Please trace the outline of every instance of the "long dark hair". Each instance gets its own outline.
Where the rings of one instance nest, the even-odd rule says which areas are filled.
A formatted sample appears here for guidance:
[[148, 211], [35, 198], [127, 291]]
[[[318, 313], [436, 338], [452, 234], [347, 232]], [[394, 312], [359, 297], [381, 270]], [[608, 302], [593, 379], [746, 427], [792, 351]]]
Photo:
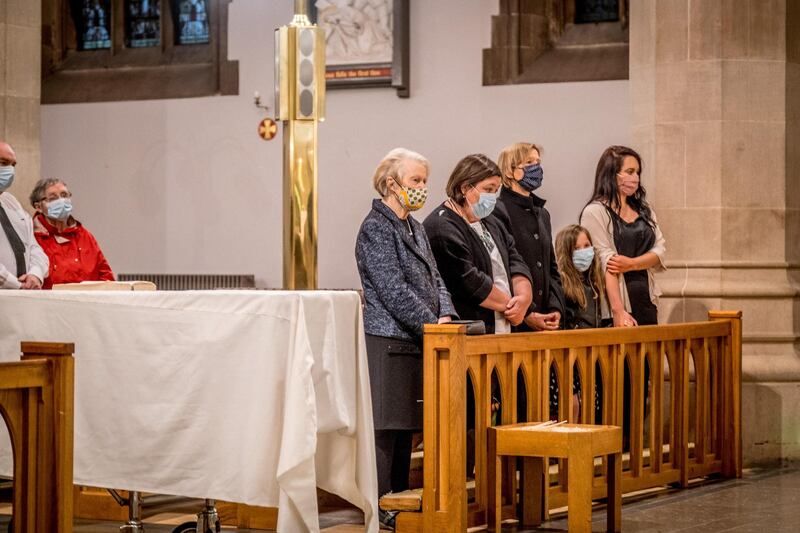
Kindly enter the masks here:
[[630, 156], [636, 159], [640, 169], [639, 174], [640, 182], [636, 192], [631, 196], [626, 198], [627, 204], [636, 211], [645, 222], [652, 227], [654, 226], [650, 207], [646, 199], [646, 191], [641, 182], [643, 171], [643, 164], [640, 155], [634, 150], [628, 147], [614, 145], [605, 150], [598, 161], [592, 197], [584, 208], [593, 202], [597, 201], [607, 206], [618, 214], [622, 206], [619, 200], [619, 191], [617, 185], [616, 175], [622, 171], [622, 165], [625, 157]]

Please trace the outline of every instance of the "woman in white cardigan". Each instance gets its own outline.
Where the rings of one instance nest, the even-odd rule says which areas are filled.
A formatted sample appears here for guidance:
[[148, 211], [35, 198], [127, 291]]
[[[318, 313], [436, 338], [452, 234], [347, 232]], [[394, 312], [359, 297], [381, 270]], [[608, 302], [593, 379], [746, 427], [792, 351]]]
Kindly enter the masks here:
[[612, 146], [605, 150], [598, 163], [592, 198], [581, 213], [580, 224], [589, 230], [596, 251], [601, 261], [605, 278], [608, 305], [603, 308], [603, 318], [612, 318], [614, 327], [657, 324], [657, 308], [659, 291], [655, 283], [654, 272], [664, 270], [665, 242], [654, 212], [646, 200], [646, 192], [640, 183], [642, 168], [641, 158], [637, 152], [624, 146]]

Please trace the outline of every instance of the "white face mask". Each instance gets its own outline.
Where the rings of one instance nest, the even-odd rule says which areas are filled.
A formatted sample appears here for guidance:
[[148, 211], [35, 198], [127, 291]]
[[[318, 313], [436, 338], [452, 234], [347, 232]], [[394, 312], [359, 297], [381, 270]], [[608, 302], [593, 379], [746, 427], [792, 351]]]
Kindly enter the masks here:
[[12, 184], [14, 180], [15, 174], [15, 167], [10, 165], [6, 166], [0, 166], [0, 192], [7, 190]]

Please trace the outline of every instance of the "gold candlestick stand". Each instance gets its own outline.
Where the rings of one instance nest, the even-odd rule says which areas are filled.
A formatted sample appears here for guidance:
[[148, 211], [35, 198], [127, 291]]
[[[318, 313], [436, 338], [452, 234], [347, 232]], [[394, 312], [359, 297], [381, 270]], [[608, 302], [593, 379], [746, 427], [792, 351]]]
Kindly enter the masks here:
[[317, 138], [318, 122], [324, 120], [325, 96], [325, 32], [308, 20], [306, 0], [295, 0], [295, 14], [291, 23], [275, 30], [276, 48], [276, 107], [277, 117], [283, 124], [283, 186], [284, 190], [283, 245], [283, 284], [285, 289], [316, 289], [318, 276], [317, 259]]

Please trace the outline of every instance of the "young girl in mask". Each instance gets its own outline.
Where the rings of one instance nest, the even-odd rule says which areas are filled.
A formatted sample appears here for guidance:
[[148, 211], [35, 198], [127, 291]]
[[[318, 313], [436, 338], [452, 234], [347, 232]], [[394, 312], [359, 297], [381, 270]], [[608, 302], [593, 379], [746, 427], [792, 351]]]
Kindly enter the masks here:
[[580, 329], [601, 327], [601, 305], [604, 299], [605, 291], [602, 269], [599, 258], [595, 256], [592, 241], [588, 230], [578, 225], [570, 225], [560, 231], [556, 237], [556, 258], [565, 296], [565, 329]]
[[[556, 258], [565, 296], [565, 313], [564, 317], [565, 329], [581, 329], [601, 327], [601, 306], [605, 298], [604, 278], [599, 258], [595, 256], [593, 244], [588, 230], [580, 225], [568, 225], [557, 234], [555, 244]], [[580, 382], [576, 374], [573, 381], [573, 419], [579, 419], [580, 409]], [[598, 383], [595, 392], [595, 419], [600, 420], [600, 399], [602, 383]], [[557, 413], [558, 397], [551, 385], [551, 410]]]

